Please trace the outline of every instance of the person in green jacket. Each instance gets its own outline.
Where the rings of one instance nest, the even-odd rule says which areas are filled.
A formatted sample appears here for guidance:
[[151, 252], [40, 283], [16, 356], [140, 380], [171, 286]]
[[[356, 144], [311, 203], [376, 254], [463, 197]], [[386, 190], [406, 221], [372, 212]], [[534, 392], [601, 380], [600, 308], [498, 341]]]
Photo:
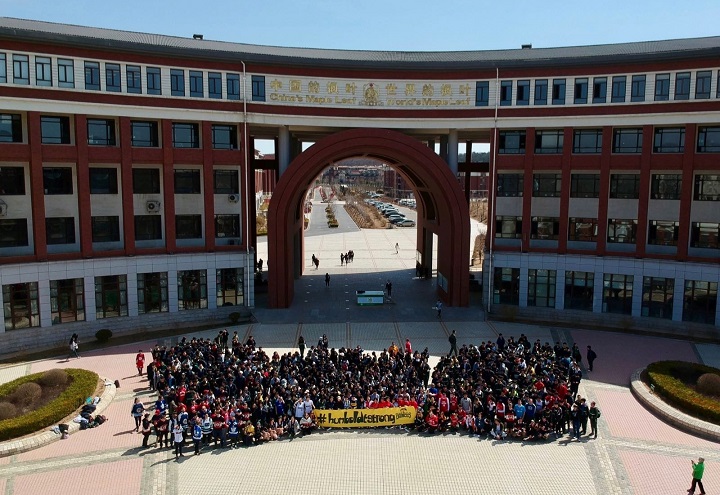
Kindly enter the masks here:
[[596, 406], [596, 402], [592, 400], [588, 413], [588, 417], [590, 421], [591, 430], [590, 435], [594, 435], [595, 440], [597, 437], [597, 433], [598, 429], [597, 424], [598, 419], [601, 415], [600, 409]]
[[700, 457], [697, 463], [692, 461], [693, 472], [693, 476], [691, 488], [686, 491], [693, 495], [695, 490], [696, 484], [700, 489], [700, 495], [704, 495], [705, 493], [703, 485], [701, 480], [704, 473], [704, 458]]

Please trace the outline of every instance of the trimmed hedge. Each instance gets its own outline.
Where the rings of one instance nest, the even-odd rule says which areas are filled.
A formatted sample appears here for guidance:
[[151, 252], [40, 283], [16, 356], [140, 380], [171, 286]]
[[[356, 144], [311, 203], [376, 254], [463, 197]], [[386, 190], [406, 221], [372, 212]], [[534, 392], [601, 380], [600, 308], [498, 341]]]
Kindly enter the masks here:
[[[72, 380], [68, 386], [55, 400], [36, 410], [19, 417], [0, 421], [0, 441], [21, 437], [33, 433], [38, 432], [50, 427], [70, 415], [82, 405], [87, 397], [94, 396], [98, 385], [99, 377], [96, 373], [86, 370], [70, 368], [65, 370]], [[0, 397], [7, 396], [24, 383], [36, 381], [44, 374], [42, 372], [22, 377], [13, 381], [0, 385]]]
[[720, 400], [701, 394], [686, 384], [695, 384], [700, 376], [706, 373], [720, 374], [719, 369], [700, 364], [678, 361], [661, 361], [652, 363], [647, 368], [647, 374], [650, 384], [654, 386], [654, 392], [674, 407], [690, 415], [715, 424], [720, 425]]

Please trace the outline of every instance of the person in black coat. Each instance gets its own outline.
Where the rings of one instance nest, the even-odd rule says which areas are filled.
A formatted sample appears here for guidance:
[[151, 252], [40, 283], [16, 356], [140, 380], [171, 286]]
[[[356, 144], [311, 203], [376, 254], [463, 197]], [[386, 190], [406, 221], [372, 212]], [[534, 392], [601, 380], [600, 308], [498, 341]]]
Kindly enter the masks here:
[[590, 345], [588, 345], [587, 348], [587, 355], [586, 355], [588, 363], [588, 369], [589, 371], [593, 371], [593, 363], [594, 361], [597, 357], [597, 355]]

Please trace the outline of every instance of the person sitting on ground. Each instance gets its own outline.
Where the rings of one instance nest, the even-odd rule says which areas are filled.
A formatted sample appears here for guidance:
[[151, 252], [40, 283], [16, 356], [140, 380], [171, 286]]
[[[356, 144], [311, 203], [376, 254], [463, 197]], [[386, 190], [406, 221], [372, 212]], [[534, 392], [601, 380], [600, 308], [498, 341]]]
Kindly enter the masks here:
[[314, 420], [312, 416], [307, 412], [306, 412], [303, 417], [300, 421], [300, 429], [304, 435], [308, 435], [318, 427]]

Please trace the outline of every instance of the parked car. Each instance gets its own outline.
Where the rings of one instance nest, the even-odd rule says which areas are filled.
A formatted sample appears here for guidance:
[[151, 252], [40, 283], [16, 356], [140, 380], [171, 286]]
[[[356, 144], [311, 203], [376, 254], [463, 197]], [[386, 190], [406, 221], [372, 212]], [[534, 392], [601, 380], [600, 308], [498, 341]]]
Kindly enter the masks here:
[[413, 221], [409, 219], [404, 219], [395, 224], [396, 225], [400, 227], [415, 227], [416, 225], [415, 221]]
[[391, 215], [388, 219], [391, 223], [396, 224], [402, 221], [406, 220], [407, 219], [403, 216], [399, 215]]

